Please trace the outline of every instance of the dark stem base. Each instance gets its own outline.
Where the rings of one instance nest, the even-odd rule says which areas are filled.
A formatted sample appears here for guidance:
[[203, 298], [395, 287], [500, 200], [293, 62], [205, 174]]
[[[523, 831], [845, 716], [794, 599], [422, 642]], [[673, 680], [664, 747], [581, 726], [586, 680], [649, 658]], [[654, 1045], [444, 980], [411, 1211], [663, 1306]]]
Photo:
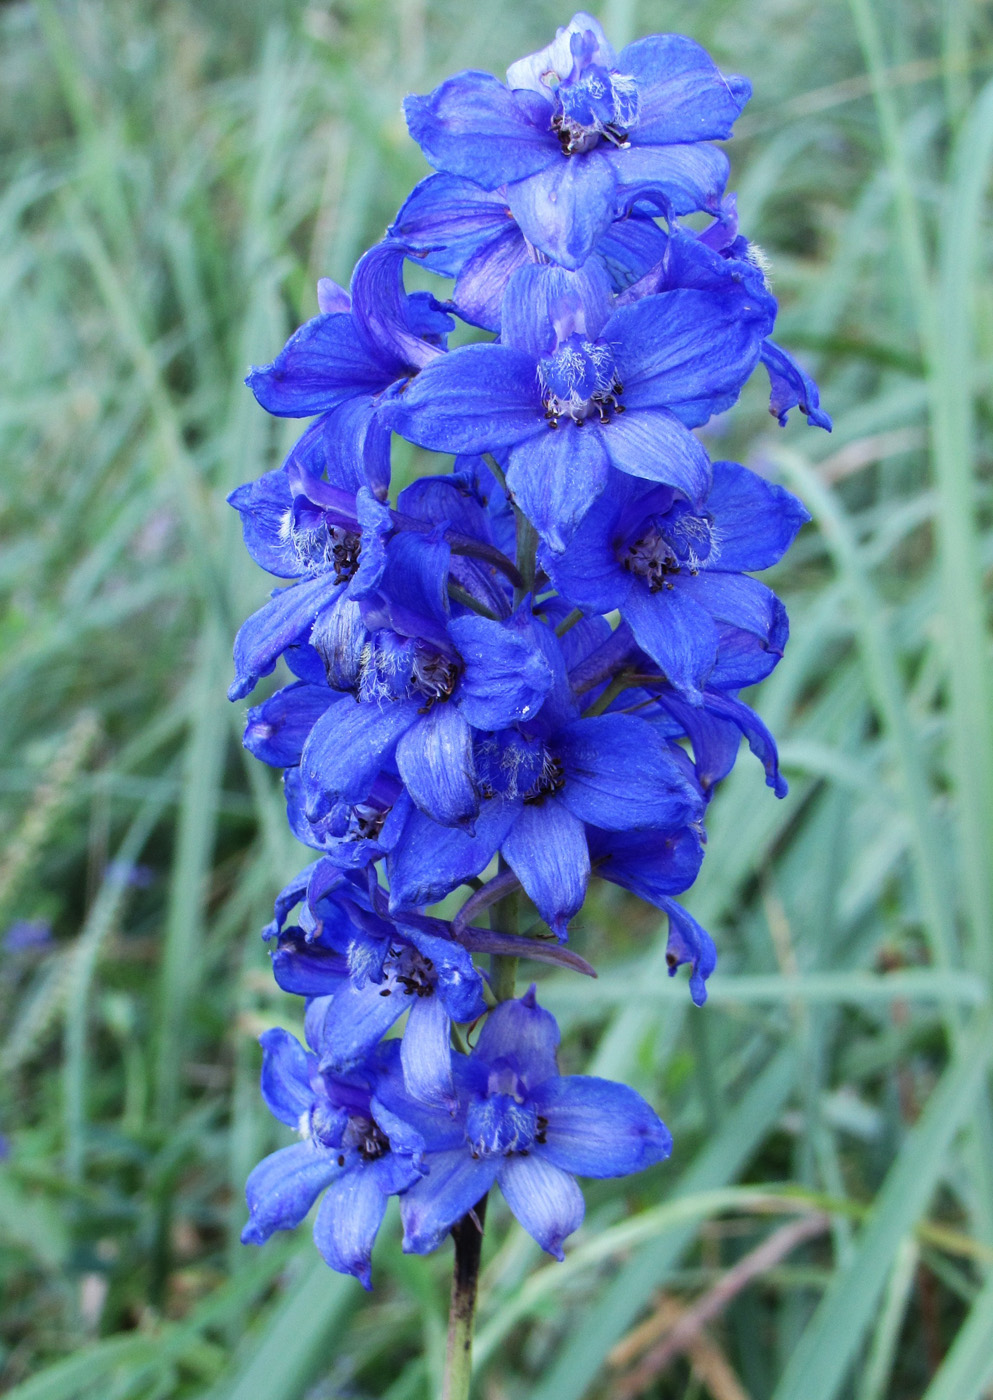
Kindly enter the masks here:
[[465, 1400], [469, 1393], [473, 1328], [487, 1199], [485, 1195], [452, 1229], [455, 1250], [444, 1385], [441, 1400]]

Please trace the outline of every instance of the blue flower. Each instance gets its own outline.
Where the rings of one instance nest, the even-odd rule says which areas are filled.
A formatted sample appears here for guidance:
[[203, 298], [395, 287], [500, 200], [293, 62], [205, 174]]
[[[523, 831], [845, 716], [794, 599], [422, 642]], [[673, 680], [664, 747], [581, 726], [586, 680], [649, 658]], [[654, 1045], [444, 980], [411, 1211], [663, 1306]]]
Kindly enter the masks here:
[[721, 623], [751, 633], [762, 646], [780, 656], [786, 637], [785, 610], [768, 588], [743, 574], [771, 566], [779, 560], [809, 515], [795, 496], [733, 462], [714, 463], [713, 483], [705, 502], [695, 505], [673, 489], [613, 473], [595, 511], [589, 513], [573, 535], [566, 552], [545, 554], [545, 565], [555, 586], [567, 601], [592, 613], [606, 613], [618, 608], [637, 641], [674, 687], [696, 702], [717, 658]]
[[442, 541], [402, 534], [391, 542], [380, 591], [361, 605], [369, 630], [357, 630], [352, 637], [355, 689], [360, 703], [332, 705], [314, 726], [300, 760], [307, 819], [320, 820], [335, 801], [364, 802], [372, 781], [393, 758], [405, 787], [418, 806], [444, 825], [469, 825], [478, 811], [479, 799], [472, 754], [473, 731], [497, 728], [536, 713], [551, 682], [551, 673], [533, 638], [525, 612], [502, 622], [468, 612], [451, 617], [445, 589], [450, 561], [449, 546]]
[[[732, 281], [746, 286], [750, 295], [769, 309], [771, 327], [777, 307], [766, 280], [766, 260], [760, 249], [738, 233], [736, 198], [731, 194], [722, 201], [719, 214], [708, 228], [698, 233], [671, 223], [668, 236], [658, 230], [648, 238], [641, 229], [636, 236], [614, 241], [620, 246], [612, 250], [611, 269], [623, 288], [618, 303], [627, 304], [648, 295], [677, 288], [716, 290]], [[760, 358], [769, 375], [771, 387], [770, 411], [784, 426], [790, 409], [798, 406], [812, 424], [831, 432], [831, 418], [820, 409], [817, 385], [785, 350], [768, 338], [763, 342]], [[621, 221], [613, 227], [619, 234], [625, 225]]]
[[619, 208], [649, 194], [666, 198], [679, 213], [717, 206], [727, 178], [727, 158], [707, 141], [726, 138], [751, 91], [743, 78], [722, 76], [702, 48], [683, 36], [656, 35], [634, 42], [616, 56], [596, 19], [580, 11], [548, 47], [510, 66], [507, 86], [482, 72], [466, 72], [449, 79], [427, 97], [409, 97], [404, 105], [410, 132], [437, 170], [470, 179], [487, 191], [502, 189], [510, 210], [530, 242], [563, 267], [577, 268], [585, 261]]
[[394, 920], [373, 909], [364, 891], [326, 859], [310, 867], [283, 894], [304, 899], [300, 925], [285, 928], [286, 900], [282, 901], [276, 920], [277, 944], [272, 956], [275, 980], [286, 991], [314, 998], [309, 1007], [311, 1037], [322, 1070], [342, 1071], [361, 1061], [405, 1012], [410, 1012], [401, 1047], [401, 1065], [409, 1091], [425, 1102], [449, 1106], [453, 1100], [449, 1050], [450, 1022], [471, 1022], [483, 1014], [482, 980], [466, 948], [447, 935], [447, 924]]
[[[422, 181], [409, 196], [388, 232], [405, 245], [411, 258], [432, 271], [456, 280], [451, 297], [452, 310], [466, 322], [496, 332], [500, 330], [502, 300], [512, 274], [534, 260], [527, 239], [516, 223], [503, 192], [485, 190], [470, 180], [436, 173]], [[636, 210], [613, 222], [596, 244], [595, 254], [603, 259], [618, 289], [625, 287], [660, 259], [666, 238], [650, 215]]]
[[[388, 561], [387, 544], [394, 534], [433, 535], [446, 540], [432, 584], [443, 599], [448, 574], [484, 606], [504, 617], [510, 613], [510, 582], [520, 582], [513, 564], [493, 542], [489, 516], [461, 478], [424, 478], [401, 493], [395, 511], [377, 500], [367, 487], [349, 490], [304, 471], [292, 458], [285, 466], [234, 492], [229, 499], [241, 513], [246, 542], [257, 563], [278, 576], [298, 579], [296, 586], [275, 591], [270, 601], [243, 624], [235, 641], [235, 677], [228, 698], [241, 699], [273, 668], [280, 655], [312, 642], [324, 664], [324, 678], [305, 665], [302, 680], [325, 679], [337, 689], [350, 689], [354, 681], [354, 666], [343, 653], [356, 650], [355, 630], [362, 620], [351, 603], [369, 596], [378, 588]], [[396, 546], [395, 560], [417, 548], [413, 542]]]
[[283, 778], [289, 826], [294, 836], [304, 845], [323, 852], [341, 869], [363, 869], [382, 858], [393, 845], [402, 827], [404, 812], [391, 820], [394, 807], [403, 790], [399, 777], [392, 771], [382, 771], [373, 779], [368, 792], [360, 802], [335, 801], [324, 816], [312, 822], [306, 816], [306, 797], [298, 767], [288, 769]]
[[398, 910], [436, 901], [483, 870], [499, 850], [544, 919], [560, 938], [565, 938], [568, 921], [582, 905], [591, 868], [586, 829], [674, 831], [700, 818], [703, 804], [698, 788], [649, 721], [637, 715], [609, 715], [575, 719], [575, 701], [565, 714], [553, 697], [533, 725], [479, 737], [474, 755], [483, 798], [473, 834], [457, 829], [443, 830], [422, 813], [412, 810], [386, 861], [393, 905]]
[[756, 363], [770, 321], [768, 307], [751, 297], [745, 286], [729, 280], [719, 291], [678, 290], [647, 297], [611, 313], [609, 280], [602, 265], [593, 260], [579, 274], [537, 264], [514, 274], [503, 303], [501, 343], [465, 346], [437, 359], [384, 408], [384, 421], [418, 445], [462, 454], [509, 448], [507, 482], [511, 494], [552, 548], [561, 550], [607, 484], [611, 468], [678, 488], [696, 505], [706, 497], [712, 476], [707, 455], [690, 430], [733, 403]]
[[671, 1134], [649, 1105], [631, 1088], [595, 1077], [560, 1076], [555, 1058], [560, 1034], [552, 1016], [537, 1005], [533, 986], [521, 999], [501, 1003], [490, 1015], [470, 1056], [453, 1058], [458, 1096], [457, 1112], [452, 1117], [417, 1111], [395, 1076], [380, 1081], [379, 1102], [418, 1133], [425, 1146], [423, 1164], [426, 1174], [401, 1195], [405, 1252], [427, 1253], [438, 1246], [452, 1226], [497, 1183], [513, 1213], [542, 1248], [562, 1260], [562, 1243], [583, 1222], [584, 1202], [574, 1175], [604, 1178], [631, 1174], [665, 1160], [671, 1152]]
[[303, 1141], [267, 1156], [251, 1173], [245, 1189], [250, 1218], [242, 1233], [242, 1243], [263, 1244], [276, 1230], [293, 1228], [303, 1220], [320, 1194], [324, 1193], [314, 1225], [314, 1241], [330, 1267], [358, 1278], [368, 1290], [371, 1286], [371, 1250], [390, 1195], [404, 1191], [420, 1174], [420, 1152], [409, 1128], [395, 1141], [387, 1114], [377, 1114], [374, 1097], [378, 1081], [393, 1070], [399, 1055], [399, 1044], [387, 1041], [365, 1066], [345, 1076], [319, 1071], [317, 1058], [286, 1031], [275, 1029], [260, 1037], [264, 1052], [261, 1086], [266, 1104], [277, 1119], [299, 1130]]
[[309, 475], [288, 473], [280, 469], [233, 493], [230, 501], [242, 513], [244, 532], [254, 559], [270, 572], [299, 580], [296, 584], [274, 592], [270, 601], [241, 625], [234, 646], [235, 679], [228, 693], [232, 701], [248, 695], [262, 676], [270, 674], [282, 652], [308, 637], [315, 624], [342, 600], [362, 595], [376, 585], [385, 565], [385, 541], [394, 527], [391, 511], [362, 486], [354, 495]]
[[281, 417], [321, 416], [304, 434], [295, 450], [318, 478], [327, 462], [337, 463], [368, 481], [382, 498], [389, 487], [389, 433], [376, 419], [380, 396], [392, 386], [406, 381], [443, 350], [453, 322], [429, 293], [405, 294], [402, 273], [405, 250], [393, 240], [373, 247], [355, 266], [349, 295], [325, 278], [319, 286], [320, 314], [299, 327], [271, 364], [253, 368], [246, 380], [262, 407]]

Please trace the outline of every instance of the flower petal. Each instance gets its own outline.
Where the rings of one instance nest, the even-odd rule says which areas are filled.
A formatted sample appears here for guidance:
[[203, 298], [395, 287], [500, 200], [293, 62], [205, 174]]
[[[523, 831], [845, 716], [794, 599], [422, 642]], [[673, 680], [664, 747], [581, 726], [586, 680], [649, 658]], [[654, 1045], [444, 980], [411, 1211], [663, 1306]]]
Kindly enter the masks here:
[[456, 1149], [428, 1154], [424, 1161], [429, 1173], [400, 1196], [401, 1216], [404, 1228], [403, 1252], [425, 1254], [439, 1246], [452, 1226], [484, 1197], [496, 1178], [501, 1159], [485, 1158], [473, 1159], [466, 1144]]
[[398, 910], [414, 908], [440, 900], [460, 884], [481, 873], [496, 852], [519, 811], [521, 803], [494, 798], [482, 802], [472, 835], [460, 828], [440, 826], [415, 808], [411, 810], [401, 835], [387, 858], [387, 870], [390, 886], [391, 909]]
[[235, 679], [228, 691], [228, 698], [233, 701], [243, 698], [252, 691], [260, 678], [271, 673], [281, 653], [290, 645], [305, 639], [319, 612], [333, 600], [340, 586], [335, 583], [333, 575], [328, 574], [279, 590], [265, 606], [249, 617], [239, 630], [234, 645]]
[[367, 1165], [356, 1165], [346, 1170], [329, 1186], [320, 1205], [314, 1227], [314, 1241], [326, 1263], [339, 1272], [351, 1274], [358, 1278], [366, 1289], [371, 1289], [371, 1254], [376, 1235], [385, 1214], [387, 1198], [380, 1189], [377, 1174]]
[[560, 938], [565, 938], [567, 922], [582, 907], [590, 871], [589, 855], [582, 821], [573, 815], [561, 799], [554, 796], [535, 804], [524, 804], [515, 824], [502, 843], [502, 853], [543, 918]]
[[609, 462], [601, 428], [589, 425], [580, 428], [566, 420], [554, 431], [542, 419], [539, 433], [511, 450], [506, 482], [516, 502], [552, 549], [565, 550], [573, 531], [603, 491], [608, 479]]
[[310, 1060], [302, 1045], [288, 1032], [278, 1027], [263, 1033], [260, 1039], [264, 1054], [261, 1075], [261, 1092], [268, 1108], [276, 1118], [294, 1128], [299, 1126], [302, 1115], [309, 1113], [314, 1097], [310, 1082]]
[[339, 697], [328, 688], [297, 682], [278, 691], [259, 706], [249, 708], [243, 740], [244, 747], [257, 758], [270, 765], [284, 768], [298, 765], [304, 744], [314, 724]]
[[752, 633], [759, 638], [777, 655], [781, 655], [788, 636], [788, 622], [783, 604], [769, 588], [757, 580], [741, 574], [705, 570], [694, 576], [679, 575], [675, 591], [691, 598], [716, 619]]
[[411, 381], [403, 393], [384, 402], [381, 412], [384, 423], [405, 438], [421, 446], [453, 453], [478, 453], [512, 445], [546, 428], [534, 359], [506, 345], [476, 344], [464, 346], [436, 359]]
[[797, 406], [806, 415], [811, 424], [832, 431], [831, 417], [820, 409], [818, 388], [814, 381], [788, 353], [768, 338], [762, 348], [761, 359], [767, 370], [770, 381], [770, 411], [778, 420], [782, 427], [786, 424], [789, 410]]
[[750, 572], [762, 570], [775, 564], [787, 550], [801, 527], [811, 518], [802, 503], [783, 487], [767, 481], [737, 463], [722, 461], [713, 463], [713, 484], [706, 508], [715, 518], [719, 544], [712, 566], [723, 572]]
[[687, 826], [673, 832], [648, 831], [624, 833], [603, 833], [588, 831], [591, 853], [596, 873], [658, 906], [663, 898], [686, 890], [697, 877], [703, 858], [703, 844], [697, 829]]
[[271, 953], [273, 974], [277, 984], [284, 991], [309, 997], [320, 997], [339, 992], [348, 980], [347, 963], [343, 955], [306, 939], [299, 931], [290, 931], [280, 936], [276, 949]]
[[649, 722], [640, 716], [608, 714], [579, 720], [559, 731], [555, 738], [555, 751], [566, 772], [562, 800], [576, 817], [602, 829], [625, 830], [645, 828], [676, 829], [701, 815], [701, 799], [670, 755], [666, 743]]
[[445, 826], [466, 826], [479, 811], [479, 800], [474, 778], [471, 729], [457, 706], [450, 701], [434, 704], [426, 715], [420, 714], [400, 738], [396, 750], [396, 761], [401, 777], [416, 805], [433, 820]]
[[333, 1179], [339, 1171], [336, 1154], [318, 1146], [313, 1141], [305, 1141], [280, 1150], [268, 1156], [253, 1169], [246, 1184], [246, 1195], [250, 1217], [241, 1234], [242, 1243], [263, 1244], [277, 1229], [292, 1229], [304, 1219], [318, 1195]]
[[426, 1104], [451, 1111], [457, 1102], [452, 1078], [450, 1034], [451, 1022], [443, 1001], [436, 993], [411, 999], [410, 1014], [401, 1042], [401, 1060], [406, 1088], [413, 1098]]
[[[491, 74], [468, 70], [447, 80], [427, 96], [408, 96], [403, 103], [409, 132], [432, 165], [446, 173], [467, 177], [489, 191], [537, 171], [561, 156], [559, 145], [550, 125], [551, 104], [538, 98], [521, 100]], [[545, 126], [535, 124], [544, 116]]]
[[680, 905], [674, 899], [666, 899], [661, 904], [669, 918], [669, 925], [666, 958], [670, 976], [674, 976], [678, 967], [685, 963], [691, 964], [690, 990], [692, 999], [697, 1006], [702, 1006], [707, 999], [706, 982], [716, 967], [717, 955], [714, 943], [708, 932]]
[[603, 337], [616, 346], [616, 360], [624, 387], [623, 399], [628, 411], [649, 407], [669, 407], [687, 427], [698, 426], [714, 413], [731, 406], [757, 362], [769, 320], [769, 309], [737, 282], [730, 282], [721, 292], [680, 289], [647, 296], [616, 311], [604, 329]]
[[380, 704], [358, 702], [347, 696], [330, 708], [314, 726], [304, 748], [300, 765], [308, 819], [314, 821], [325, 815], [334, 799], [352, 803], [363, 802], [380, 770], [391, 758], [398, 739], [419, 718], [417, 699]]
[[551, 684], [551, 671], [540, 651], [522, 628], [477, 616], [466, 616], [452, 620], [449, 630], [465, 666], [454, 699], [464, 719], [476, 729], [496, 731], [534, 716]]
[[369, 980], [364, 986], [347, 985], [331, 997], [320, 1023], [319, 1038], [316, 1048], [320, 1056], [321, 1071], [341, 1071], [363, 1058], [381, 1039], [407, 1008], [406, 999], [398, 989], [391, 990]]
[[594, 1077], [572, 1076], [549, 1080], [531, 1095], [539, 1114], [547, 1119], [546, 1142], [539, 1150], [544, 1158], [569, 1172], [600, 1179], [635, 1173], [669, 1157], [673, 1143], [669, 1131], [650, 1105], [629, 1086]]
[[531, 243], [565, 269], [579, 269], [586, 260], [613, 220], [617, 178], [612, 164], [597, 151], [567, 158], [560, 155], [542, 169], [506, 186], [506, 198], [516, 222]]
[[580, 1189], [572, 1176], [547, 1159], [545, 1154], [525, 1156], [517, 1155], [504, 1160], [498, 1175], [498, 1183], [510, 1209], [523, 1227], [542, 1248], [561, 1262], [564, 1258], [562, 1242], [583, 1223], [585, 1203]]
[[507, 210], [505, 216], [510, 224], [467, 259], [458, 275], [452, 297], [453, 304], [459, 316], [471, 324], [496, 332], [501, 329], [501, 308], [506, 289], [512, 276], [526, 264], [529, 256], [524, 235]]
[[491, 1064], [499, 1059], [510, 1058], [518, 1064], [521, 1073], [528, 1085], [537, 1085], [558, 1075], [556, 1052], [561, 1038], [558, 1026], [552, 1014], [537, 1004], [534, 986], [521, 997], [501, 1002], [489, 1015], [478, 1038], [473, 1054], [482, 1064]]
[[720, 148], [701, 142], [657, 146], [633, 145], [627, 149], [612, 148], [604, 153], [616, 172], [618, 206], [629, 208], [639, 200], [650, 200], [668, 207], [676, 214], [686, 214], [701, 210], [717, 213], [730, 171], [728, 158]]
[[499, 191], [485, 191], [476, 182], [448, 174], [433, 174], [420, 182], [406, 199], [388, 233], [417, 254], [419, 262], [443, 276], [456, 277], [467, 260], [498, 236], [513, 227], [505, 197]]
[[253, 368], [246, 381], [262, 408], [279, 416], [304, 417], [323, 412], [357, 394], [379, 392], [393, 378], [370, 354], [350, 314], [318, 315], [298, 329], [270, 365]]
[[695, 504], [705, 501], [711, 482], [711, 466], [704, 447], [671, 411], [657, 407], [652, 409], [643, 408], [613, 419], [603, 431], [603, 441], [613, 466], [628, 475], [669, 485], [681, 491]]
[[268, 572], [282, 578], [295, 578], [306, 572], [299, 554], [285, 527], [285, 523], [292, 504], [292, 495], [285, 470], [278, 467], [254, 481], [241, 486], [229, 494], [227, 500], [240, 514], [245, 545], [253, 560]]
[[675, 34], [654, 34], [631, 43], [623, 50], [619, 60], [620, 71], [636, 79], [639, 103], [637, 124], [632, 130], [631, 139], [638, 144], [666, 144], [728, 138], [732, 133], [732, 126], [751, 94], [750, 84], [742, 77], [722, 75], [704, 49], [690, 38]]
[[626, 602], [624, 616], [640, 646], [658, 665], [671, 684], [695, 703], [700, 702], [702, 686], [711, 672], [716, 660], [719, 637], [718, 630], [710, 613], [682, 589], [665, 589], [653, 594], [645, 587], [631, 588]]

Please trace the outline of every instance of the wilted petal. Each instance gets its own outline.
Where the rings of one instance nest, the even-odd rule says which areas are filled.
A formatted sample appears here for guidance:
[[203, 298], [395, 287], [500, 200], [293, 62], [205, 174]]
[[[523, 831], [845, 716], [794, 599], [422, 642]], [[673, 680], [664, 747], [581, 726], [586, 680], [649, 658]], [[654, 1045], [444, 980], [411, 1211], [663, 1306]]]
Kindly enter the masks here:
[[669, 927], [666, 958], [670, 974], [674, 975], [679, 966], [687, 963], [691, 965], [690, 988], [692, 999], [697, 1006], [702, 1006], [706, 1000], [706, 981], [716, 967], [717, 957], [715, 945], [706, 930], [674, 900], [667, 899], [660, 902], [669, 918]]

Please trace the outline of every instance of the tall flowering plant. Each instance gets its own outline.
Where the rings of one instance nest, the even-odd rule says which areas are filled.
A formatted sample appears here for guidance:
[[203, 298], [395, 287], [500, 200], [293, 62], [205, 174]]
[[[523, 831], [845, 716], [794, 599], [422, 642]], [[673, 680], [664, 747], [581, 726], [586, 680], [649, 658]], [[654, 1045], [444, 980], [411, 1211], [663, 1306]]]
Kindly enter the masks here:
[[[667, 914], [669, 971], [688, 963], [690, 996], [701, 1006], [717, 956], [709, 935], [677, 901], [701, 867], [706, 806], [745, 737], [778, 797], [786, 795], [772, 735], [738, 694], [774, 669], [788, 637], [783, 604], [753, 575], [779, 560], [808, 514], [794, 497], [733, 461], [712, 462], [693, 430], [732, 405], [760, 361], [770, 375], [772, 412], [782, 423], [794, 406], [828, 429], [813, 382], [771, 338], [777, 308], [755, 251], [738, 229], [726, 158], [713, 141], [728, 137], [750, 90], [744, 78], [724, 76], [690, 38], [655, 34], [614, 53], [596, 19], [579, 12], [548, 47], [511, 65], [506, 81], [467, 71], [405, 104], [409, 130], [437, 171], [415, 187], [383, 240], [357, 263], [349, 290], [323, 279], [316, 314], [248, 382], [262, 407], [279, 416], [313, 418], [282, 466], [232, 493], [252, 558], [286, 584], [238, 632], [231, 699], [245, 698], [282, 658], [294, 679], [248, 711], [244, 745], [284, 774], [289, 826], [317, 858], [280, 894], [266, 934], [277, 984], [305, 999], [305, 1046], [281, 1029], [263, 1035], [262, 1095], [273, 1114], [300, 1134], [250, 1174], [246, 1243], [298, 1225], [320, 1197], [313, 1237], [327, 1264], [371, 1286], [371, 1250], [390, 1195], [399, 1196], [405, 1251], [431, 1252], [452, 1232], [457, 1243], [447, 1394], [466, 1394], [476, 1269], [487, 1194], [496, 1185], [522, 1226], [554, 1257], [584, 1217], [578, 1177], [620, 1177], [666, 1159], [672, 1139], [654, 1109], [626, 1085], [558, 1072], [556, 1023], [531, 988], [517, 996], [517, 958], [594, 972], [567, 942], [593, 873], [635, 893]], [[390, 497], [390, 434], [455, 460]], [[406, 260], [453, 280], [448, 300], [404, 289]], [[489, 335], [449, 349], [458, 320]], [[460, 910], [442, 919], [431, 908], [460, 890]], [[536, 915], [520, 933], [525, 900]]]

